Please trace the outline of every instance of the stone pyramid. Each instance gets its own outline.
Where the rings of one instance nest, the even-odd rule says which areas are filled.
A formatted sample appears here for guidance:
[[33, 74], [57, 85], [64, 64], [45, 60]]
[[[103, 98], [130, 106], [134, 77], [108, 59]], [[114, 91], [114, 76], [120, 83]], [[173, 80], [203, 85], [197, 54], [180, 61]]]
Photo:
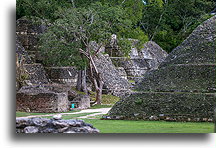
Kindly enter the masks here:
[[141, 82], [136, 86], [136, 90], [132, 95], [117, 102], [109, 112], [109, 118], [128, 119], [166, 120], [173, 121], [213, 121], [216, 101], [215, 95], [216, 91], [215, 78], [215, 40], [216, 36], [215, 27], [216, 26], [215, 21], [216, 16], [214, 16], [207, 20], [196, 28], [188, 38], [179, 46], [173, 50], [157, 70], [151, 71], [145, 74]]

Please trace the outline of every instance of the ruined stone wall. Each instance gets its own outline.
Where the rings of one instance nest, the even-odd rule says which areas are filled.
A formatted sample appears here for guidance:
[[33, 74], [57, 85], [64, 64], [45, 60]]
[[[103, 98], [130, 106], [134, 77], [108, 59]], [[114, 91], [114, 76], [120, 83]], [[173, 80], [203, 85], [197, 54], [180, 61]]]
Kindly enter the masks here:
[[124, 68], [122, 67], [116, 67], [116, 71], [117, 70], [119, 74], [122, 78], [127, 80], [127, 74]]
[[51, 91], [42, 87], [39, 85], [37, 86], [25, 86], [23, 87], [17, 92], [16, 97], [16, 109], [17, 111], [32, 112], [51, 113], [54, 112], [65, 112], [69, 110], [68, 101], [68, 96], [67, 92], [57, 92]]
[[57, 83], [68, 84], [72, 86], [76, 86], [78, 76], [78, 72], [76, 68], [74, 67], [45, 67], [45, 68], [47, 75], [48, 79], [53, 82]]
[[43, 66], [41, 65], [43, 64], [35, 63], [33, 64], [24, 64], [24, 67], [27, 72], [28, 76], [26, 81], [28, 85], [41, 84], [48, 84], [49, 82], [46, 76], [46, 73]]
[[94, 59], [96, 67], [97, 67], [98, 71], [102, 74], [102, 78], [104, 82], [104, 87], [105, 91], [113, 95], [120, 97], [122, 97], [129, 94], [130, 92], [130, 86], [127, 80], [121, 77], [119, 73], [116, 69], [108, 55], [104, 55], [100, 53], [99, 53], [95, 59]]
[[130, 39], [133, 43], [129, 57], [129, 58], [123, 56], [120, 52], [118, 48], [116, 47], [110, 48], [109, 46], [106, 50], [106, 52], [110, 54], [113, 64], [117, 67], [123, 67], [125, 70], [127, 74], [128, 79], [133, 80], [139, 80], [147, 71], [151, 71], [152, 70], [157, 69], [161, 62], [166, 58], [168, 54], [158, 45], [155, 42], [151, 41], [148, 42], [143, 45], [143, 48], [138, 50], [136, 47], [136, 45], [138, 41], [136, 40]]
[[16, 31], [17, 39], [25, 49], [34, 62], [41, 61], [41, 59], [39, 51], [37, 50], [38, 46], [39, 36], [41, 33], [45, 32], [46, 28], [46, 26], [44, 25], [42, 25], [42, 21], [41, 19], [40, 23], [33, 22], [25, 17], [21, 18], [16, 21]]

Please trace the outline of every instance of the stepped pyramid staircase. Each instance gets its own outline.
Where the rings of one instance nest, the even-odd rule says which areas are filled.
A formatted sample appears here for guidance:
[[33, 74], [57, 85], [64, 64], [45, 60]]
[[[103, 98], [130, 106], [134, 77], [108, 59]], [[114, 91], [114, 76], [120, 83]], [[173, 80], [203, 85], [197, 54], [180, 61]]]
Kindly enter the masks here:
[[136, 87], [136, 92], [127, 98], [125, 98], [116, 103], [109, 113], [111, 118], [120, 117], [123, 119], [138, 119], [157, 120], [180, 121], [207, 121], [212, 122], [214, 119], [214, 112], [216, 104], [216, 98], [215, 96], [216, 92], [215, 53], [215, 43], [216, 39], [215, 22], [215, 15], [213, 17], [198, 26], [186, 40], [182, 44], [172, 51], [162, 64], [159, 67], [159, 69], [151, 71], [145, 74], [141, 82]]

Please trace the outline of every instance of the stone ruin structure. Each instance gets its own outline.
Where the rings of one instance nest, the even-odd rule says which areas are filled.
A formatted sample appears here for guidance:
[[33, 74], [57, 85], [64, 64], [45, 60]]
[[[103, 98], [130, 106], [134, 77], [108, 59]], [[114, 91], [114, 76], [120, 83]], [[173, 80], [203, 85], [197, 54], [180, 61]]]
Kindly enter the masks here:
[[215, 43], [216, 35], [215, 26], [216, 16], [214, 16], [207, 20], [196, 28], [188, 38], [180, 45], [171, 52], [164, 62], [162, 62], [158, 69], [149, 72], [145, 74], [141, 82], [136, 87], [137, 92], [134, 93], [128, 97], [123, 99], [116, 103], [110, 111], [109, 116], [103, 118], [120, 119], [135, 119], [156, 120], [179, 121], [207, 121], [211, 122], [214, 120], [215, 100], [216, 87], [215, 82], [216, 77], [215, 68]]
[[77, 82], [78, 76], [78, 70], [74, 67], [45, 67], [45, 69], [47, 76], [51, 82], [63, 84], [67, 84], [75, 87]]
[[18, 92], [16, 96], [16, 102], [17, 106], [16, 107], [18, 111], [29, 112], [49, 113], [58, 112], [66, 112], [69, 110], [68, 101], [68, 96], [67, 91], [61, 91], [53, 90], [49, 89], [51, 88], [50, 86], [48, 87], [50, 88], [39, 85], [36, 85], [32, 86], [23, 86]]
[[[50, 86], [52, 89], [54, 83], [63, 84], [69, 88], [76, 86], [77, 78], [77, 70], [73, 67], [43, 67], [42, 63], [42, 58], [38, 49], [38, 36], [46, 31], [46, 25], [41, 25], [43, 21], [38, 21], [41, 23], [35, 23], [24, 17], [18, 20], [17, 19], [17, 23], [16, 34], [17, 39], [16, 47], [24, 58], [25, 56], [26, 62], [22, 65], [28, 76], [25, 80], [25, 84], [29, 88], [24, 88], [17, 92], [17, 98], [19, 104], [17, 109], [22, 110], [28, 111], [28, 100], [23, 98], [29, 98], [29, 99], [38, 98], [34, 100], [40, 99], [41, 94], [49, 93], [56, 97], [52, 100], [56, 103], [62, 99], [60, 94], [61, 92], [57, 92], [49, 89], [44, 90], [44, 86]], [[115, 61], [108, 55], [104, 54], [105, 48], [101, 47], [101, 53], [98, 54], [95, 60], [96, 65], [99, 71], [102, 75], [104, 83], [103, 93], [110, 94], [120, 97], [128, 96], [132, 92], [130, 91], [131, 85], [128, 81], [127, 78], [132, 75], [132, 77], [139, 76], [147, 71], [145, 67], [143, 72], [139, 72], [143, 64], [145, 66], [147, 65], [154, 69], [163, 59], [163, 57], [167, 54], [161, 50], [155, 43], [150, 42], [144, 46], [146, 47], [139, 54], [136, 48], [132, 48], [131, 57], [134, 58], [142, 58], [141, 63], [139, 60], [131, 59], [122, 63], [121, 67], [115, 67], [113, 63]], [[76, 94], [74, 98], [73, 95], [69, 95], [68, 98], [69, 103], [75, 103], [77, 108], [86, 108], [90, 107], [90, 101], [87, 97], [82, 95]], [[63, 101], [65, 107], [60, 107], [65, 109], [58, 109], [59, 107], [56, 107], [50, 110], [55, 111], [53, 110], [59, 111], [69, 109], [67, 101]], [[45, 112], [44, 108], [42, 111], [31, 109], [29, 111], [40, 112]], [[99, 45], [92, 43], [94, 48]], [[147, 57], [151, 62], [147, 63]], [[64, 92], [64, 90], [62, 93], [68, 94], [68, 91]], [[89, 85], [89, 89], [91, 90], [91, 85]], [[49, 100], [49, 96], [45, 99]], [[132, 72], [128, 69], [133, 69]], [[19, 106], [22, 103], [23, 107]], [[131, 63], [132, 66], [128, 68]], [[24, 92], [26, 96], [24, 97]], [[24, 106], [24, 102], [26, 103]], [[85, 99], [86, 101], [82, 100]]]
[[48, 82], [43, 66], [39, 63], [34, 62], [38, 62], [40, 58], [39, 53], [37, 50], [38, 39], [38, 35], [44, 32], [46, 28], [44, 25], [40, 25], [34, 24], [29, 20], [24, 17], [16, 21], [16, 52], [18, 59], [19, 63], [22, 59], [23, 60], [22, 65], [21, 65], [27, 76], [28, 77], [24, 80], [26, 84], [30, 85], [39, 84], [47, 84]]
[[[73, 86], [76, 78], [76, 70], [72, 67], [67, 68], [63, 67], [59, 68], [50, 67], [45, 69], [41, 63], [41, 57], [39, 51], [37, 50], [38, 42], [38, 35], [42, 33], [46, 30], [46, 26], [42, 25], [35, 24], [27, 18], [23, 17], [17, 21], [16, 36], [16, 43], [17, 67], [17, 78], [18, 76], [18, 70], [20, 61], [23, 60], [22, 65], [21, 63], [23, 73], [26, 75], [24, 81], [25, 86], [20, 89], [18, 86], [18, 82], [16, 82], [17, 90], [16, 98], [17, 106], [17, 110], [21, 111], [32, 112], [58, 112], [69, 111], [71, 100], [75, 99], [76, 103], [76, 107], [82, 109], [90, 107], [90, 99], [71, 91], [71, 86]], [[56, 84], [52, 82], [62, 83], [66, 85]], [[59, 89], [60, 87], [65, 89]], [[82, 99], [85, 98], [85, 101]]]
[[110, 59], [108, 54], [104, 55], [100, 53], [99, 53], [97, 57], [95, 59], [95, 64], [98, 69], [98, 71], [102, 74], [102, 78], [104, 81], [104, 89], [103, 93], [110, 94], [115, 95], [113, 96], [123, 97], [128, 96], [126, 95], [130, 94], [130, 86], [127, 80], [123, 78], [122, 77], [119, 72], [116, 68], [112, 63], [111, 59]]
[[115, 45], [111, 47], [106, 47], [106, 52], [108, 52], [112, 61], [116, 67], [123, 67], [127, 75], [127, 77], [129, 80], [133, 80], [137, 81], [142, 78], [143, 75], [148, 71], [150, 71], [158, 68], [159, 64], [166, 58], [168, 54], [158, 45], [154, 42], [153, 41], [149, 41], [143, 45], [143, 48], [138, 50], [136, 47], [136, 45], [138, 42], [138, 40], [131, 39], [129, 40], [133, 43], [129, 57], [130, 58], [124, 57], [122, 57], [122, 55], [118, 49], [119, 48]]
[[16, 121], [16, 133], [99, 133], [99, 130], [95, 128], [90, 124], [83, 122], [85, 121], [79, 120], [75, 120], [73, 119], [69, 120], [65, 120], [53, 118], [52, 119], [40, 118], [17, 118]]
[[16, 21], [16, 31], [17, 39], [25, 49], [31, 58], [34, 63], [36, 62], [37, 64], [41, 59], [40, 54], [37, 49], [39, 39], [38, 36], [43, 33], [44, 33], [47, 27], [45, 26], [47, 25], [43, 25], [43, 21], [38, 19], [38, 22], [33, 23], [31, 20], [25, 17], [22, 17]]

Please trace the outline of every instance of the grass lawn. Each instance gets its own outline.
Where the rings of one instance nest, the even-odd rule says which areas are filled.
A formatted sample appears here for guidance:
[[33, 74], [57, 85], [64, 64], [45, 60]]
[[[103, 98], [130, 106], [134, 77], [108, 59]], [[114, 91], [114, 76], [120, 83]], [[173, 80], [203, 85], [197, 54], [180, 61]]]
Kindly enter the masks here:
[[[98, 115], [93, 117], [97, 119], [80, 119], [88, 123], [92, 124], [95, 128], [99, 129], [101, 133], [213, 133], [214, 131], [214, 125], [213, 123], [201, 122], [198, 123], [194, 122], [177, 122], [157, 121], [141, 121], [121, 120], [100, 120], [101, 115]], [[63, 115], [62, 118], [65, 119], [76, 119], [77, 117], [89, 115], [98, 112], [94, 112], [90, 113], [83, 113], [77, 114]], [[18, 117], [22, 117], [32, 115], [49, 115], [46, 113], [32, 113], [16, 112], [16, 116]], [[44, 117], [47, 118], [52, 118], [52, 116], [48, 116], [50, 117]], [[76, 111], [70, 111], [73, 112], [78, 112]]]
[[94, 109], [105, 108], [110, 108], [114, 105], [95, 105], [91, 107], [90, 108], [90, 109]]
[[[22, 112], [18, 112], [20, 111], [16, 112], [16, 117], [24, 117], [29, 116], [40, 115], [44, 115], [55, 114], [59, 114], [57, 113], [34, 113]], [[71, 111], [67, 112], [64, 113], [71, 113], [78, 112], [80, 111]]]
[[101, 133], [213, 133], [214, 131], [214, 124], [212, 123], [203, 123], [183, 122], [176, 122], [156, 121], [139, 121], [119, 120], [104, 120], [84, 119], [84, 121], [91, 124], [95, 127], [99, 129]]

